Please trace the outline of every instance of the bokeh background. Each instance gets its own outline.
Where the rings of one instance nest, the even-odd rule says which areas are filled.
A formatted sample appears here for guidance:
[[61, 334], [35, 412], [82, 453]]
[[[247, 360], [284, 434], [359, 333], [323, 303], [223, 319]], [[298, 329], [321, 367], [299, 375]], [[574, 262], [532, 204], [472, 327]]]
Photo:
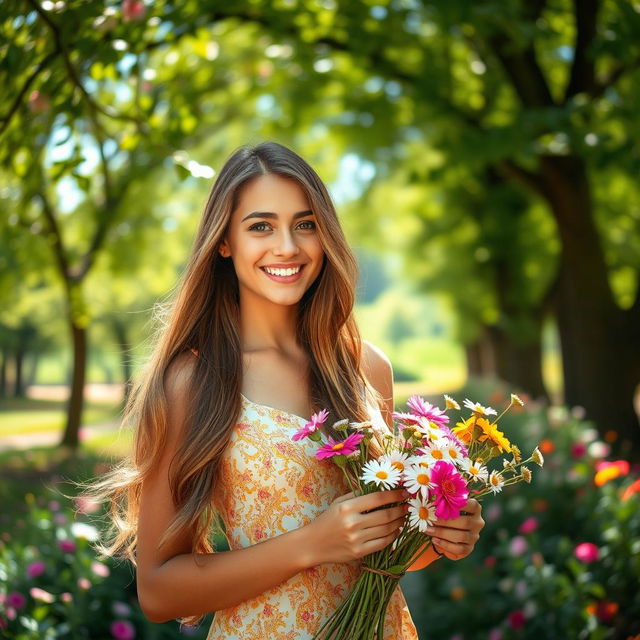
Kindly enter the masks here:
[[97, 560], [90, 543], [105, 525], [104, 507], [63, 497], [75, 490], [68, 480], [98, 476], [129, 449], [132, 432], [118, 428], [123, 399], [150, 346], [154, 306], [170, 301], [215, 173], [238, 145], [274, 139], [297, 149], [327, 182], [361, 269], [356, 313], [364, 336], [384, 349], [394, 364], [397, 409], [414, 392], [442, 405], [444, 393], [503, 409], [514, 391], [527, 403], [500, 421], [508, 436], [526, 452], [538, 443], [547, 461], [532, 482], [485, 502], [486, 527], [474, 554], [458, 563], [442, 560], [401, 580], [422, 639], [640, 639], [640, 442], [638, 385], [640, 381], [640, 147], [640, 4], [633, 0], [324, 0], [179, 1], [3, 0], [0, 11], [0, 636], [10, 638], [205, 638], [207, 622], [196, 629], [147, 622], [137, 605], [134, 572], [127, 563]]

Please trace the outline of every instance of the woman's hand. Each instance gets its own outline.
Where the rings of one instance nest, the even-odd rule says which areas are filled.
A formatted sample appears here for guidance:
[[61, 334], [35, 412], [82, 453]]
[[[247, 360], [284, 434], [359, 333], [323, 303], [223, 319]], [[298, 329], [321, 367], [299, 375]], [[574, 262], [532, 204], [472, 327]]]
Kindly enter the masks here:
[[[397, 537], [404, 523], [408, 507], [405, 502], [407, 495], [402, 489], [380, 491], [355, 497], [353, 491], [335, 499], [326, 510], [304, 527], [306, 538], [305, 544], [309, 551], [308, 566], [330, 562], [349, 562], [384, 548]], [[395, 503], [403, 503], [395, 506], [389, 506]]]
[[481, 505], [476, 499], [470, 499], [463, 508], [462, 512], [467, 514], [451, 520], [437, 520], [434, 526], [427, 528], [426, 533], [431, 536], [434, 549], [452, 560], [458, 560], [467, 556], [472, 552], [479, 537], [480, 530], [484, 527], [485, 523], [481, 515]]

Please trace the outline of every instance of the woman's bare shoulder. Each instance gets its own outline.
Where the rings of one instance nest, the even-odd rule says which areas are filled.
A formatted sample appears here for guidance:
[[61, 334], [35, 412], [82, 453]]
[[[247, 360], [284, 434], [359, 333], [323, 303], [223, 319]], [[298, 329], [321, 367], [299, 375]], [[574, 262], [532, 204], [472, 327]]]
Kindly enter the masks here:
[[165, 392], [168, 402], [182, 401], [189, 392], [190, 384], [197, 362], [195, 355], [192, 351], [187, 350], [175, 356], [165, 370], [163, 383]]
[[382, 349], [368, 340], [362, 340], [362, 363], [364, 371], [371, 384], [375, 387], [382, 393], [382, 390], [378, 388], [381, 384], [386, 387], [390, 375], [392, 382], [393, 374], [392, 365], [390, 359]]

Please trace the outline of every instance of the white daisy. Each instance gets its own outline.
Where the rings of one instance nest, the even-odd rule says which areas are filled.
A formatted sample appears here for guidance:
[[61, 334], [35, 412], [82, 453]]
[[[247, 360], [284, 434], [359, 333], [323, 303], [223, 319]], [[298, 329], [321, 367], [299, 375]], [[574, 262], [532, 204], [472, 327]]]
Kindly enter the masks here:
[[448, 409], [452, 408], [456, 410], [460, 410], [460, 406], [459, 405], [456, 401], [446, 394], [444, 394], [444, 396], [446, 403], [446, 409]]
[[370, 430], [374, 427], [370, 421], [363, 421], [361, 422], [353, 422], [349, 423], [349, 426], [356, 431], [365, 431]]
[[478, 403], [475, 403], [468, 399], [465, 399], [463, 404], [467, 408], [472, 410], [476, 414], [482, 416], [494, 415], [497, 414], [497, 411], [490, 407], [485, 407]]
[[419, 498], [413, 498], [408, 500], [409, 509], [408, 513], [409, 519], [409, 526], [414, 529], [418, 528], [420, 532], [425, 532], [428, 526], [433, 525], [436, 519], [435, 510], [435, 504], [422, 500]]
[[504, 479], [497, 471], [492, 471], [489, 477], [489, 487], [494, 494], [495, 494], [501, 491], [504, 484]]
[[384, 488], [389, 489], [396, 487], [400, 480], [400, 471], [393, 466], [390, 462], [386, 461], [381, 458], [380, 460], [372, 460], [367, 462], [363, 467], [360, 479], [367, 483], [373, 483]]
[[403, 475], [403, 482], [404, 486], [410, 493], [414, 494], [418, 493], [426, 500], [429, 494], [429, 489], [433, 487], [431, 480], [431, 470], [427, 467], [416, 465], [409, 465], [406, 469]]
[[396, 469], [401, 473], [404, 472], [408, 464], [409, 455], [405, 452], [395, 451], [388, 454], [383, 455], [380, 459], [382, 461], [388, 462]]
[[473, 461], [469, 458], [464, 458], [462, 462], [462, 468], [473, 480], [486, 483], [488, 479], [488, 471], [481, 461]]
[[428, 447], [424, 447], [417, 450], [425, 459], [430, 465], [432, 465], [439, 461], [451, 461], [447, 439], [443, 439], [441, 442], [433, 443]]
[[461, 465], [463, 460], [465, 460], [465, 456], [463, 455], [461, 447], [455, 442], [449, 438], [444, 439], [444, 448], [446, 451], [449, 460], [457, 465]]

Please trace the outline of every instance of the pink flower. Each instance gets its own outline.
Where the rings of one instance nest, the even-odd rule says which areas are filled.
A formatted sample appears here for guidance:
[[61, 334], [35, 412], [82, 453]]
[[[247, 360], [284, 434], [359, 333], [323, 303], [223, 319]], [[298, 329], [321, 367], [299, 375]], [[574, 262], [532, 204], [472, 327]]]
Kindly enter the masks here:
[[64, 592], [60, 594], [60, 597], [61, 601], [68, 603], [72, 602], [73, 598], [72, 594], [69, 592]]
[[431, 421], [435, 422], [439, 426], [443, 426], [449, 423], [449, 418], [444, 411], [426, 401], [421, 396], [413, 395], [408, 399], [407, 404], [410, 408], [412, 413], [415, 415], [424, 417]]
[[94, 560], [91, 564], [91, 568], [94, 574], [100, 577], [106, 577], [110, 575], [110, 570], [108, 566], [102, 563]]
[[30, 590], [30, 594], [33, 599], [42, 601], [48, 603], [54, 602], [54, 595], [40, 588], [36, 587], [32, 587]]
[[510, 552], [512, 556], [517, 557], [521, 555], [527, 551], [528, 545], [526, 539], [522, 536], [515, 536], [511, 541], [509, 547]]
[[437, 461], [431, 471], [431, 481], [433, 485], [432, 491], [435, 495], [435, 513], [437, 518], [446, 520], [457, 518], [460, 514], [461, 510], [467, 502], [469, 494], [466, 483], [462, 475], [458, 473], [453, 465], [444, 461]]
[[116, 620], [111, 624], [110, 629], [112, 636], [117, 640], [132, 640], [136, 637], [135, 629], [131, 623], [127, 621], [123, 620]]
[[325, 409], [312, 415], [311, 420], [305, 424], [302, 428], [295, 433], [292, 437], [293, 441], [298, 441], [309, 436], [312, 433], [317, 430], [319, 426], [325, 422], [329, 414], [328, 410]]
[[531, 533], [536, 530], [537, 530], [538, 526], [538, 520], [534, 517], [530, 517], [523, 521], [518, 530], [520, 533], [525, 535]]
[[323, 459], [338, 455], [348, 455], [352, 453], [356, 450], [358, 445], [365, 435], [361, 433], [355, 433], [350, 435], [344, 441], [335, 441], [331, 438], [329, 438], [326, 444], [319, 448], [315, 455], [319, 459]]
[[509, 614], [508, 619], [509, 625], [514, 629], [518, 630], [524, 628], [526, 622], [525, 613], [521, 610], [515, 610]]
[[81, 495], [75, 497], [75, 502], [78, 509], [81, 513], [89, 514], [97, 511], [100, 507], [100, 503], [90, 497]]
[[7, 594], [5, 602], [6, 606], [14, 607], [16, 609], [20, 609], [24, 607], [26, 603], [26, 598], [22, 593], [13, 591]]
[[489, 640], [502, 640], [503, 636], [502, 632], [499, 628], [495, 628], [490, 631], [489, 636]]
[[63, 539], [58, 542], [58, 545], [60, 549], [64, 552], [68, 553], [72, 553], [76, 550], [76, 546], [74, 542], [71, 540], [67, 540]]
[[85, 577], [80, 577], [77, 582], [79, 587], [84, 590], [87, 590], [92, 586], [90, 581]]
[[36, 561], [29, 564], [27, 568], [27, 574], [31, 579], [40, 575], [45, 571], [46, 567], [43, 561]]
[[597, 546], [592, 543], [586, 542], [580, 544], [575, 547], [574, 552], [577, 559], [584, 563], [589, 563], [597, 561], [599, 557], [599, 550]]

